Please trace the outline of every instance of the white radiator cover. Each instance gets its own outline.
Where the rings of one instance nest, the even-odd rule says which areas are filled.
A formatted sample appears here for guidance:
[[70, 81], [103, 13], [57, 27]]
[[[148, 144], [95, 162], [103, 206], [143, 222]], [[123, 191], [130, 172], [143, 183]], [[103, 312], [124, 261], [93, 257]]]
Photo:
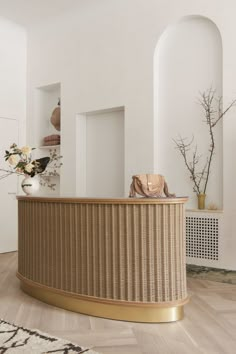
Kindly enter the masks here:
[[221, 268], [222, 252], [222, 241], [223, 219], [223, 211], [199, 210], [186, 210], [186, 260], [187, 264], [191, 264], [203, 266]]

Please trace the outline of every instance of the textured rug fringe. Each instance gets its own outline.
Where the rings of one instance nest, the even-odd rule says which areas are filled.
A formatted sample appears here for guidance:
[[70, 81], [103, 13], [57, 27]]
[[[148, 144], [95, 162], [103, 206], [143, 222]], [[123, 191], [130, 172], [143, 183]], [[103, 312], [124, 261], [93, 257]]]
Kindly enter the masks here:
[[72, 343], [67, 340], [53, 336], [47, 333], [41, 331], [37, 329], [30, 329], [20, 326], [11, 323], [0, 318], [0, 353], [13, 354], [47, 354], [51, 353], [72, 354], [80, 354], [84, 353], [89, 354], [98, 354], [98, 352], [93, 351], [92, 348], [85, 348], [77, 344]]

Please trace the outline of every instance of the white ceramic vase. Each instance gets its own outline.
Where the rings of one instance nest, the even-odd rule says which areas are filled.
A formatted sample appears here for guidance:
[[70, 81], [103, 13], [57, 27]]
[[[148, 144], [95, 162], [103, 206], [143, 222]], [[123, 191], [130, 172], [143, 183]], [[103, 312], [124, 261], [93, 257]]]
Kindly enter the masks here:
[[38, 177], [36, 175], [35, 177], [25, 176], [21, 184], [22, 189], [26, 195], [32, 195], [36, 194], [40, 187], [40, 185]]

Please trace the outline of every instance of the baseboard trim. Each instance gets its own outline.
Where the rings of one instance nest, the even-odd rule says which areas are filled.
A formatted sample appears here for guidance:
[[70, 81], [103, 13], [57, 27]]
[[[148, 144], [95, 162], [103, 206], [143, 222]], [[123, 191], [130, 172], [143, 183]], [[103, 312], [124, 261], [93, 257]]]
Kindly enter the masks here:
[[83, 296], [65, 292], [45, 286], [24, 278], [21, 274], [17, 273], [17, 276], [20, 280], [22, 290], [29, 295], [51, 305], [71, 311], [93, 316], [117, 320], [151, 323], [170, 322], [181, 320], [184, 316], [184, 305], [189, 301], [189, 297], [181, 301], [158, 303], [151, 303], [133, 302], [110, 300], [95, 298], [87, 296]]

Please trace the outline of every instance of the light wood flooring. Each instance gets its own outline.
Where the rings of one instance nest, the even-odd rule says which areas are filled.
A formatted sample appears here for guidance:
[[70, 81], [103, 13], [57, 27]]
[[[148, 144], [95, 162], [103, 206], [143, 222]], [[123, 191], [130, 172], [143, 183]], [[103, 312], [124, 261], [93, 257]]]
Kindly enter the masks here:
[[102, 354], [191, 354], [199, 353], [212, 354], [236, 353], [236, 285], [232, 285], [207, 281], [188, 278], [188, 290], [191, 297], [190, 303], [185, 306], [185, 319], [174, 323], [154, 324], [146, 324], [107, 320], [74, 313], [50, 306], [32, 298], [22, 292], [19, 288], [19, 282], [15, 275], [17, 268], [17, 253], [0, 254], [0, 318], [10, 322], [30, 328], [36, 328], [49, 334], [69, 340], [86, 347], [90, 346], [96, 351]]

